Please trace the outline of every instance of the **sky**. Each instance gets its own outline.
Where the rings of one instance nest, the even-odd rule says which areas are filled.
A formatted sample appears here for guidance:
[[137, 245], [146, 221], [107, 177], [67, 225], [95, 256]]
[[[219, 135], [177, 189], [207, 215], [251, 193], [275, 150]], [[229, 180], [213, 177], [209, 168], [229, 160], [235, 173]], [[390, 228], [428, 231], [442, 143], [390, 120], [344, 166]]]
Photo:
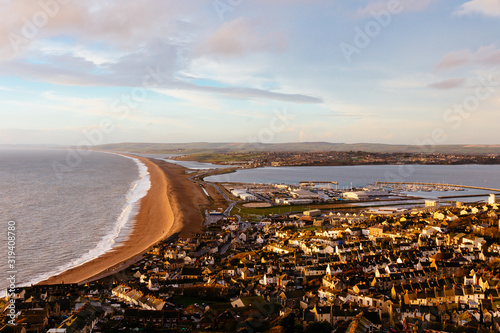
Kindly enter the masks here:
[[500, 118], [500, 1], [496, 0], [200, 0], [37, 0], [0, 0], [0, 144], [31, 144], [88, 145], [125, 142], [311, 142], [413, 144], [500, 144], [498, 129]]

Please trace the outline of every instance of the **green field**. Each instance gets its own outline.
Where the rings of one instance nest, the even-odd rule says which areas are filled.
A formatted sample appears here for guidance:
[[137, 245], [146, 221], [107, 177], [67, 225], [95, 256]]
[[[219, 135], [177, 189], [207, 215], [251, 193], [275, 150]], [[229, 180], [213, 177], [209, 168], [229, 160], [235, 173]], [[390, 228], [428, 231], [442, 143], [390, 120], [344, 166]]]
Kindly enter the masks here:
[[[266, 215], [273, 215], [296, 212], [296, 213], [315, 209], [354, 212], [367, 209], [368, 208], [389, 206], [386, 204], [381, 204], [374, 200], [372, 205], [364, 206], [356, 206], [356, 202], [346, 203], [313, 204], [304, 206], [303, 205], [278, 206], [259, 208], [253, 208], [243, 207], [242, 204], [238, 204], [232, 211], [231, 213], [240, 215], [241, 217], [250, 219], [255, 218], [259, 218]], [[389, 204], [391, 206], [407, 205], [403, 199], [402, 201], [395, 201]]]
[[252, 208], [244, 207], [241, 205], [239, 205], [234, 208], [232, 213], [238, 214], [239, 216], [246, 215], [253, 215], [257, 216], [281, 214], [285, 213], [296, 212], [302, 212], [310, 209], [309, 207], [303, 206], [278, 206], [259, 208]]
[[195, 153], [187, 155], [177, 158], [179, 160], [185, 160], [201, 162], [210, 163], [219, 163], [236, 162], [240, 162], [252, 160], [257, 158], [261, 156], [261, 153], [247, 153], [225, 154], [221, 154], [217, 152], [204, 152], [202, 153]]

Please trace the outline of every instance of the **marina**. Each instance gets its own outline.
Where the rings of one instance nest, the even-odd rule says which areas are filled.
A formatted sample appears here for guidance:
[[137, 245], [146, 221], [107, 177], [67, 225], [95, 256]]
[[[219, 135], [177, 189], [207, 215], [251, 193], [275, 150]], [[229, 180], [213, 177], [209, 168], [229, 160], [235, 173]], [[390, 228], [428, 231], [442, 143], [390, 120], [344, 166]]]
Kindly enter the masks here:
[[427, 192], [436, 191], [465, 191], [465, 189], [472, 189], [488, 191], [495, 192], [500, 192], [500, 189], [489, 188], [485, 187], [463, 185], [459, 185], [440, 183], [411, 182], [381, 182], [377, 181], [374, 185], [382, 185], [380, 186], [389, 185], [393, 190], [398, 191], [410, 192], [421, 191]]

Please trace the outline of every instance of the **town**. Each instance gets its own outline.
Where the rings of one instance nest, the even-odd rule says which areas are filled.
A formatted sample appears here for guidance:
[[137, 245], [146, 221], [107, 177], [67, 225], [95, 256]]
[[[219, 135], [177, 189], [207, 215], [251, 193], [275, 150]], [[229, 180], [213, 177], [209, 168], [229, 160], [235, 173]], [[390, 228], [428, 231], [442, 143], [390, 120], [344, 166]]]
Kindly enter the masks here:
[[360, 210], [356, 212], [315, 210], [262, 216], [258, 219], [246, 220], [237, 215], [226, 216], [214, 210], [208, 214], [204, 233], [188, 238], [173, 237], [154, 246], [139, 262], [123, 271], [103, 279], [82, 285], [72, 284], [40, 285], [16, 288], [10, 296], [2, 301], [2, 332], [127, 332], [139, 330], [146, 332], [188, 331], [242, 332], [389, 332], [421, 331], [430, 332], [481, 332], [500, 331], [500, 234], [499, 205], [493, 194], [485, 201], [441, 206], [437, 203], [407, 210]]
[[233, 165], [239, 165], [244, 168], [249, 168], [269, 166], [326, 166], [349, 165], [396, 164], [437, 164], [441, 165], [460, 164], [500, 164], [500, 155], [496, 154], [483, 154], [473, 155], [467, 154], [435, 153], [428, 153], [424, 152], [418, 153], [402, 153], [398, 152], [382, 153], [362, 151], [344, 151], [304, 152], [283, 151], [285, 152], [225, 152], [190, 154], [172, 157], [172, 159], [181, 160], [193, 160], [218, 164]]

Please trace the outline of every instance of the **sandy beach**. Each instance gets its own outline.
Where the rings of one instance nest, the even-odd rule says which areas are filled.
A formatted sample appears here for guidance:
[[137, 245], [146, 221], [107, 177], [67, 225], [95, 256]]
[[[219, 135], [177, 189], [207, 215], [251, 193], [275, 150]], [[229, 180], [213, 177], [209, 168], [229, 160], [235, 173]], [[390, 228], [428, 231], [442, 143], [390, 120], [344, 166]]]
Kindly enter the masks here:
[[97, 279], [115, 273], [139, 260], [142, 256], [151, 246], [175, 233], [180, 233], [180, 237], [188, 237], [201, 230], [203, 219], [200, 209], [200, 205], [207, 204], [208, 200], [199, 186], [189, 180], [183, 167], [162, 161], [153, 161], [143, 157], [132, 156], [141, 160], [147, 167], [150, 174], [151, 187], [146, 196], [141, 200], [140, 209], [135, 219], [133, 228], [129, 237], [126, 241], [112, 250], [93, 260], [41, 282], [38, 284], [81, 283]]

